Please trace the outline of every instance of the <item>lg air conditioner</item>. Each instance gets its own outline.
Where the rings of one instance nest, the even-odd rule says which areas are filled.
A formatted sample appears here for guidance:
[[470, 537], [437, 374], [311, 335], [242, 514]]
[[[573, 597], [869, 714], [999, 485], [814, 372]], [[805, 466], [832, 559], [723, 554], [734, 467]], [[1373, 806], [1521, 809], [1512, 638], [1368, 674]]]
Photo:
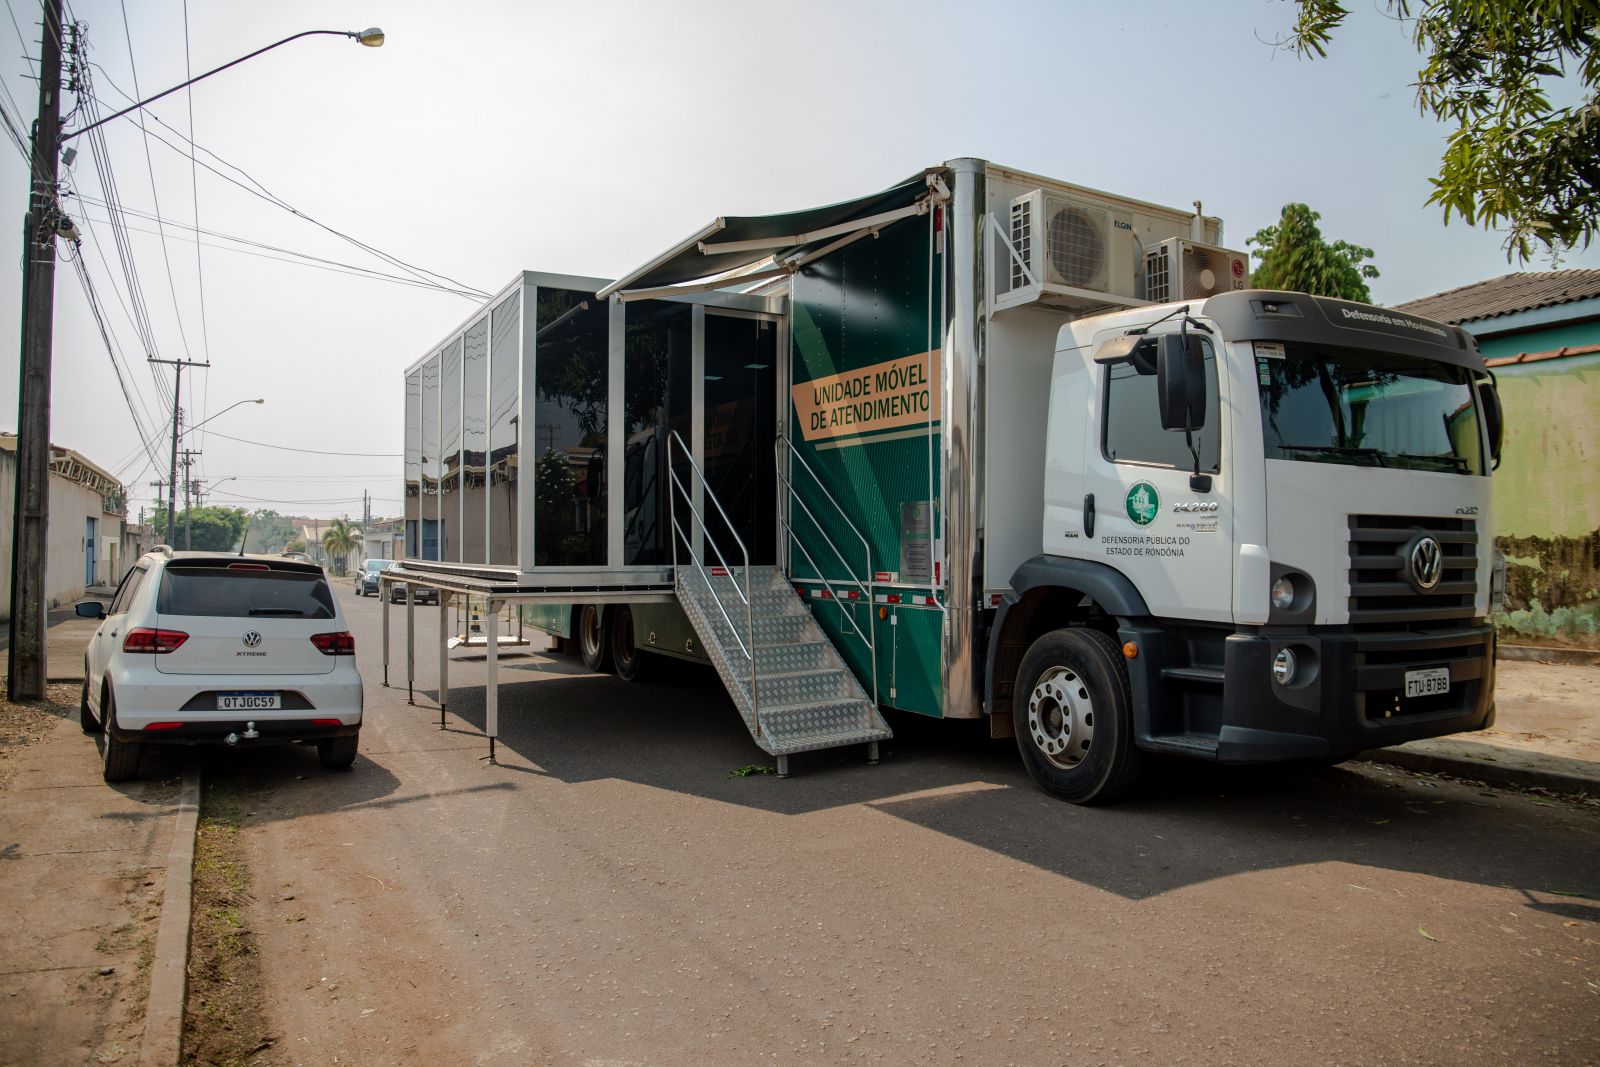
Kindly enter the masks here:
[[1004, 251], [996, 301], [999, 308], [1033, 302], [1081, 310], [1112, 306], [1129, 306], [1143, 303], [1144, 258], [1131, 213], [1114, 205], [1067, 196], [1040, 188], [1012, 199], [1009, 205], [1009, 246]]
[[1220, 293], [1248, 288], [1249, 265], [1248, 254], [1181, 238], [1176, 238], [1159, 243], [1145, 256], [1145, 294], [1154, 303], [1199, 299]]

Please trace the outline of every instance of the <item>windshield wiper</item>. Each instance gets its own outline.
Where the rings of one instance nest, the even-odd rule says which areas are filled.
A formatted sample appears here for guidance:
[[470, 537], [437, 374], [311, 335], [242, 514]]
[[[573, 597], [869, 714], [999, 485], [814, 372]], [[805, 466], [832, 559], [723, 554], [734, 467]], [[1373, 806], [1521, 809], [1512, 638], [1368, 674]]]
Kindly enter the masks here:
[[1278, 448], [1290, 451], [1304, 451], [1335, 455], [1358, 457], [1372, 460], [1374, 465], [1382, 467], [1387, 466], [1385, 455], [1381, 450], [1373, 448], [1315, 444], [1301, 444], [1279, 443]]
[[276, 608], [251, 608], [248, 614], [253, 617], [262, 616], [285, 617], [304, 617], [304, 612], [298, 609]]
[[1460, 474], [1471, 474], [1470, 463], [1466, 458], [1453, 454], [1424, 454], [1394, 453], [1394, 458], [1403, 460], [1416, 461], [1439, 464]]

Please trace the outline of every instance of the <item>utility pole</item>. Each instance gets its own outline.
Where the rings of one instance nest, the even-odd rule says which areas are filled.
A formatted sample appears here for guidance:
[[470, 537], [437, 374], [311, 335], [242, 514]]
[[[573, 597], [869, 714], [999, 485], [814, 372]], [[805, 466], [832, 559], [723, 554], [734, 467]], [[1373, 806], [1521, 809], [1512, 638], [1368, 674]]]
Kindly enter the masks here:
[[191, 523], [191, 514], [192, 510], [191, 493], [195, 486], [195, 480], [189, 475], [195, 458], [203, 453], [186, 449], [182, 453], [183, 459], [182, 464], [184, 468], [184, 501], [185, 505], [184, 520], [184, 550], [192, 550]]
[[11, 700], [34, 700], [44, 697], [46, 657], [45, 652], [45, 545], [48, 516], [52, 331], [56, 233], [60, 223], [56, 195], [60, 123], [62, 0], [43, 0], [38, 114], [32, 133], [30, 204], [24, 227], [24, 284], [22, 317], [11, 597], [7, 673], [8, 692]]

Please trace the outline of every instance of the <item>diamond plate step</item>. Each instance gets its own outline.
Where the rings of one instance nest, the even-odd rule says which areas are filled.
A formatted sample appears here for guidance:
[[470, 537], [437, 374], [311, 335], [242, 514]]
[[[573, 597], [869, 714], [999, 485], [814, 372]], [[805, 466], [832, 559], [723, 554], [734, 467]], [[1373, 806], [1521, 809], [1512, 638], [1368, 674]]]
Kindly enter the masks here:
[[764, 748], [774, 755], [817, 750], [868, 741], [890, 739], [893, 733], [869, 700], [856, 700], [773, 707], [763, 706], [761, 718], [765, 734]]
[[[765, 708], [780, 705], [819, 704], [856, 698], [860, 692], [849, 672], [841, 669], [822, 669], [778, 674], [758, 674], [756, 692], [765, 714]], [[735, 673], [742, 695], [748, 699], [750, 687], [749, 675]]]

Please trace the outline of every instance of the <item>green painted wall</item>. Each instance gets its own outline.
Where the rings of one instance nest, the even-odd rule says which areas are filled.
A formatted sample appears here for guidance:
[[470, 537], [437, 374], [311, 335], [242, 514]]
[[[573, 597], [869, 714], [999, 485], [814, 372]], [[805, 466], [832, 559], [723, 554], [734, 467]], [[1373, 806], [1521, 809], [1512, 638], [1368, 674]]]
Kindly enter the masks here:
[[1480, 352], [1487, 359], [1496, 359], [1520, 354], [1555, 350], [1564, 347], [1573, 347], [1600, 343], [1600, 322], [1556, 325], [1497, 337], [1478, 337]]

